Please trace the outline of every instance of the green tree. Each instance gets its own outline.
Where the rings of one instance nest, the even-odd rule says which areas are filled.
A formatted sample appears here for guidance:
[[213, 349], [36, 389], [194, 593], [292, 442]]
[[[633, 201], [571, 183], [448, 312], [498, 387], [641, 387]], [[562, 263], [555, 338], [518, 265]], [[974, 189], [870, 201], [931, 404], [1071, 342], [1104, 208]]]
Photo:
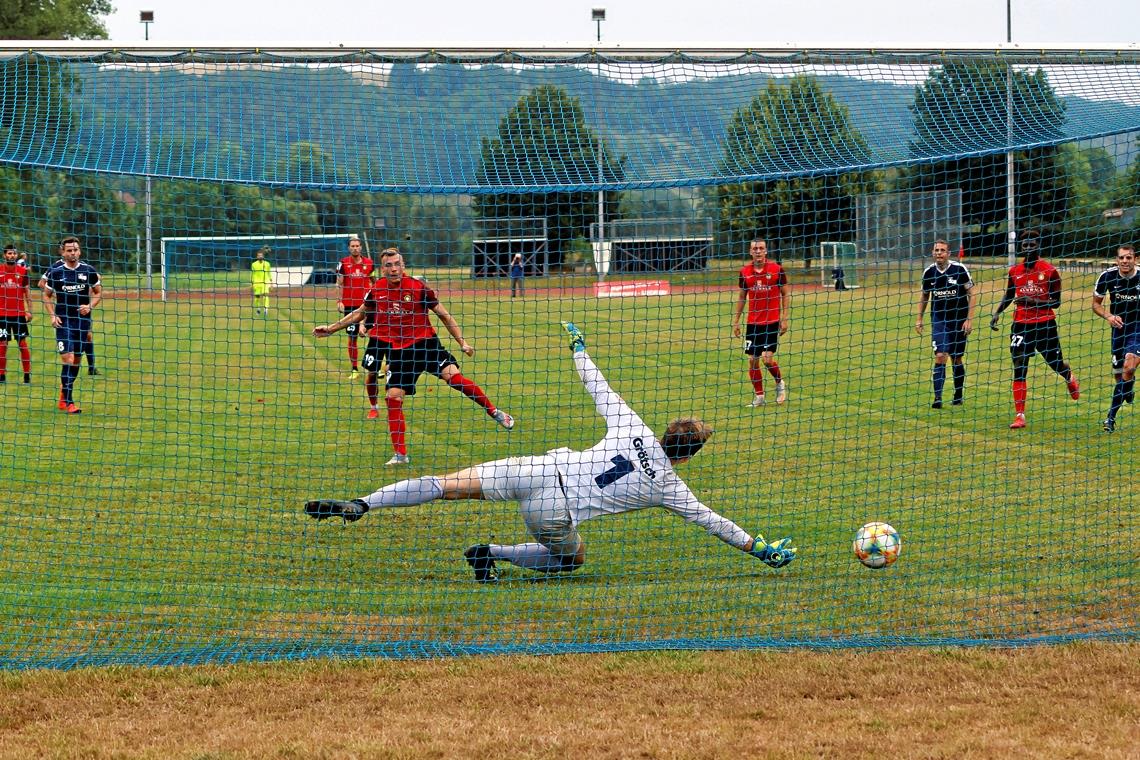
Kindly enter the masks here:
[[[911, 106], [915, 135], [909, 146], [912, 157], [928, 160], [913, 169], [907, 183], [911, 189], [924, 190], [961, 189], [964, 223], [992, 231], [1004, 229], [1006, 218], [1006, 158], [1003, 150], [1006, 146], [1046, 143], [1061, 139], [1066, 113], [1042, 69], [1032, 72], [1008, 68], [998, 62], [951, 61], [932, 71], [924, 83], [918, 86]], [[1056, 145], [1016, 151], [1014, 169], [1016, 220], [1018, 226], [1055, 226], [1065, 219], [1073, 190]], [[1012, 92], [1007, 109], [1007, 85]]]
[[301, 141], [290, 145], [286, 155], [278, 168], [279, 176], [292, 185], [304, 185], [284, 193], [289, 199], [311, 203], [316, 210], [319, 232], [325, 234], [343, 234], [359, 231], [364, 219], [361, 194], [357, 192], [331, 189], [336, 186], [351, 184], [356, 181], [355, 173], [336, 162], [335, 158], [321, 145], [313, 142]]
[[114, 10], [110, 0], [28, 0], [5, 0], [0, 6], [0, 39], [39, 40], [62, 39], [107, 39], [107, 31], [100, 17], [110, 14]]
[[[617, 182], [624, 180], [622, 161], [616, 158], [587, 125], [580, 102], [561, 87], [542, 84], [524, 95], [500, 121], [497, 137], [483, 139], [480, 165], [476, 174], [476, 183], [491, 188], [505, 188], [506, 192], [477, 195], [473, 200], [473, 211], [477, 217], [502, 218], [539, 217], [546, 219], [551, 266], [560, 268], [574, 238], [588, 237], [590, 223], [597, 220], [597, 192], [576, 188], [590, 184]], [[609, 191], [604, 196], [608, 222], [618, 217], [621, 193]], [[528, 186], [551, 188], [543, 191], [519, 191]]]
[[721, 171], [726, 176], [758, 176], [756, 180], [721, 186], [717, 189], [718, 238], [723, 250], [740, 251], [748, 240], [759, 234], [775, 241], [775, 249], [798, 249], [807, 256], [819, 240], [848, 238], [853, 234], [855, 197], [875, 190], [880, 180], [876, 171], [842, 171], [869, 162], [870, 151], [861, 133], [851, 124], [848, 109], [825, 91], [815, 77], [800, 74], [784, 84], [772, 81], [746, 105], [734, 112], [728, 125]]

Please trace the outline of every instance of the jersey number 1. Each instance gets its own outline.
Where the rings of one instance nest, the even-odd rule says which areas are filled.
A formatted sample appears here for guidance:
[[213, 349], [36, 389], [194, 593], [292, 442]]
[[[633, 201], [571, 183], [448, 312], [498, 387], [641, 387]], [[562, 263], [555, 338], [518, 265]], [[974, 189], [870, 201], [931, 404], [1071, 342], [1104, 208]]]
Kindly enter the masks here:
[[615, 456], [610, 460], [615, 466], [604, 471], [594, 479], [599, 488], [603, 488], [613, 483], [628, 474], [634, 471], [634, 465], [629, 459], [619, 454]]

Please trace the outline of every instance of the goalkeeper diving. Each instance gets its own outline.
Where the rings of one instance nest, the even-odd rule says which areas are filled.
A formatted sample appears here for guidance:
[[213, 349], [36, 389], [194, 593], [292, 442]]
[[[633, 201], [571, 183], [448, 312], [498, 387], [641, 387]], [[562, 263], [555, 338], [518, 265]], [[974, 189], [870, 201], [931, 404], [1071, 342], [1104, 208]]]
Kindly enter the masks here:
[[579, 452], [562, 447], [537, 456], [513, 457], [477, 465], [451, 474], [408, 479], [384, 487], [363, 498], [346, 501], [327, 499], [308, 501], [304, 511], [317, 520], [338, 516], [353, 523], [371, 510], [414, 506], [437, 500], [478, 499], [519, 502], [521, 515], [534, 542], [509, 545], [477, 544], [463, 552], [478, 582], [497, 582], [497, 560], [543, 573], [571, 572], [584, 565], [586, 550], [576, 526], [592, 518], [660, 506], [705, 529], [711, 535], [777, 569], [786, 566], [798, 553], [788, 537], [769, 544], [761, 535], [753, 536], [700, 502], [673, 469], [696, 455], [712, 435], [713, 429], [698, 418], [673, 419], [660, 439], [611, 387], [586, 351], [583, 333], [571, 323], [562, 323], [569, 336], [576, 370], [607, 425], [607, 435], [593, 447]]

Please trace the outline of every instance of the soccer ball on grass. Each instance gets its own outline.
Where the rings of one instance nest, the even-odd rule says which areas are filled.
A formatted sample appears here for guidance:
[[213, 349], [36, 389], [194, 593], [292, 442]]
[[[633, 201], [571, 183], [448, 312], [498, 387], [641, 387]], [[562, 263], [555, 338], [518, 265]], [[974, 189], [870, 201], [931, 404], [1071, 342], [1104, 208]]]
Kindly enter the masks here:
[[901, 539], [897, 531], [887, 523], [881, 522], [871, 522], [864, 525], [857, 531], [853, 544], [854, 553], [860, 562], [867, 567], [874, 569], [881, 569], [894, 563], [898, 558], [901, 552]]

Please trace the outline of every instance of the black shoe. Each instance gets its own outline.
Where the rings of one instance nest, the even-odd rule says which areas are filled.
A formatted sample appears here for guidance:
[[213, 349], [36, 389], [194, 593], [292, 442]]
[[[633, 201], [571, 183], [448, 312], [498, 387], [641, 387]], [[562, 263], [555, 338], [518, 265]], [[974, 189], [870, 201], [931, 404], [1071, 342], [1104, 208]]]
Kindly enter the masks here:
[[939, 399], [934, 401], [931, 405], [931, 409], [943, 409], [943, 402]]
[[31, 382], [31, 377], [30, 373], [25, 373], [24, 376], [23, 383], [26, 384], [30, 384]]
[[491, 557], [489, 545], [481, 544], [472, 546], [465, 550], [464, 556], [468, 564], [473, 568], [476, 581], [482, 583], [496, 583], [499, 579], [495, 567], [494, 559]]
[[306, 514], [319, 521], [330, 517], [339, 516], [343, 518], [344, 522], [354, 522], [362, 518], [369, 510], [368, 504], [363, 500], [359, 499], [348, 501], [325, 499], [327, 500], [314, 500], [306, 503], [304, 509]]
[[951, 402], [953, 406], [962, 406], [964, 402], [963, 397], [957, 395]]
[[96, 367], [92, 366], [88, 368], [88, 375], [94, 376], [95, 375], [99, 375], [99, 372]]
[[1104, 432], [1109, 433], [1113, 433], [1115, 429], [1115, 421], [1112, 419], [1106, 419], [1102, 425]]
[[4, 374], [0, 374], [0, 383], [6, 383], [6, 375]]
[[1127, 392], [1124, 397], [1124, 401], [1129, 404], [1134, 404], [1135, 390]]

